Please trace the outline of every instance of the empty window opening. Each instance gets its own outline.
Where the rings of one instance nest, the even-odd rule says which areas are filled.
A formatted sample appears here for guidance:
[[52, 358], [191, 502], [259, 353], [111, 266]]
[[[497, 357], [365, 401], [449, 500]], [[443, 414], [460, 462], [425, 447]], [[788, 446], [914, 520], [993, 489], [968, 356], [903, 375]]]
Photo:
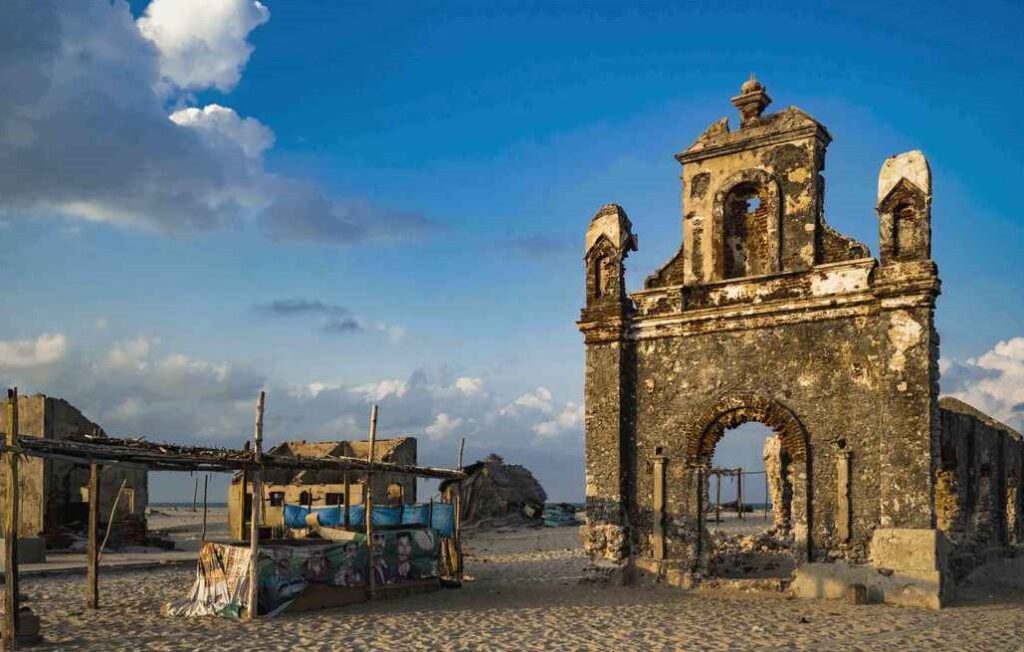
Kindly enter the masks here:
[[751, 184], [741, 184], [729, 192], [725, 199], [723, 210], [724, 262], [724, 270], [725, 278], [734, 278], [767, 273], [770, 269], [769, 265], [768, 238], [768, 208], [762, 197], [761, 188]]

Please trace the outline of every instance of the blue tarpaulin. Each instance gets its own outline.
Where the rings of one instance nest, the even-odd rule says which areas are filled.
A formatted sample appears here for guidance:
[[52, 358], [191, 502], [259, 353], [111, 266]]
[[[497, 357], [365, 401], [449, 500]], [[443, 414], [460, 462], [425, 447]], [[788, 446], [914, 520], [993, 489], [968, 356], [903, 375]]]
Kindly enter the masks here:
[[[396, 506], [373, 506], [373, 524], [381, 526], [414, 525], [428, 525], [443, 537], [451, 537], [454, 533], [454, 508], [449, 502]], [[327, 527], [344, 527], [344, 507], [337, 506], [310, 508], [306, 506], [287, 504], [284, 507], [284, 520], [286, 528], [303, 529], [308, 527], [306, 519], [311, 512], [316, 514], [318, 524]], [[354, 505], [349, 508], [349, 525], [358, 527], [364, 522], [365, 514], [363, 505]]]

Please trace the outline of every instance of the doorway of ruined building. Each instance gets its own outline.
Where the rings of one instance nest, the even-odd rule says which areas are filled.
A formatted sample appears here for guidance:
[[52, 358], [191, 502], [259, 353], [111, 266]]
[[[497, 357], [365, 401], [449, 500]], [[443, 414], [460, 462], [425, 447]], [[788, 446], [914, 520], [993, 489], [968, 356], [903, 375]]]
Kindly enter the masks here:
[[767, 425], [753, 420], [723, 431], [703, 474], [703, 504], [701, 510], [705, 547], [706, 573], [708, 577], [727, 579], [788, 579], [802, 560], [795, 531], [793, 503], [796, 465], [777, 434]]

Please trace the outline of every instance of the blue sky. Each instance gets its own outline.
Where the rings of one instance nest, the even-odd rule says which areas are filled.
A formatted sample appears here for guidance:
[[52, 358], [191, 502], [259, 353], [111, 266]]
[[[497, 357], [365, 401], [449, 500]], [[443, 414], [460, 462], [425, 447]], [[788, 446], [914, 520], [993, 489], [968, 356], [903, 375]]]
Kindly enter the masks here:
[[[632, 288], [674, 252], [681, 238], [677, 153], [720, 116], [735, 117], [729, 99], [752, 70], [767, 85], [775, 110], [797, 104], [831, 129], [825, 214], [832, 225], [878, 251], [873, 191], [881, 162], [894, 153], [921, 148], [934, 169], [934, 253], [944, 282], [938, 311], [946, 389], [1020, 427], [1024, 418], [1024, 275], [1017, 266], [1024, 233], [1017, 188], [1024, 172], [1021, 6], [1008, 3], [648, 3], [630, 9], [619, 3], [319, 2], [228, 0], [53, 3], [16, 0], [0, 32], [0, 75], [18, 86], [0, 101], [0, 222], [4, 245], [0, 265], [15, 288], [0, 309], [0, 380], [70, 400], [112, 432], [238, 446], [249, 432], [255, 391], [267, 387], [270, 440], [361, 436], [369, 402], [381, 401], [384, 433], [411, 432], [421, 437], [421, 459], [444, 464], [463, 435], [471, 457], [495, 450], [536, 469], [554, 499], [579, 499], [582, 494], [582, 343], [574, 324], [582, 298], [581, 242], [589, 218], [606, 201], [624, 205], [640, 237], [640, 250], [628, 260]], [[188, 496], [191, 480], [154, 478], [156, 499]]]

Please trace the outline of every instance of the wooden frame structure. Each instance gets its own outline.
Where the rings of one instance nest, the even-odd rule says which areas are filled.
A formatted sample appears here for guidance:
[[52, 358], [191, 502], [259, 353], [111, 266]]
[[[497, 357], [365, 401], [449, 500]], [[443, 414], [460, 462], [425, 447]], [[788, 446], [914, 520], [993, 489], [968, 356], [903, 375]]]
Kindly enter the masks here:
[[[6, 468], [5, 481], [3, 534], [4, 538], [3, 552], [6, 607], [3, 623], [4, 642], [12, 649], [18, 632], [18, 565], [17, 542], [19, 496], [17, 477], [18, 458], [24, 456], [64, 460], [90, 466], [90, 492], [86, 595], [86, 606], [91, 609], [99, 608], [99, 551], [97, 542], [99, 477], [101, 465], [126, 465], [161, 471], [204, 472], [244, 472], [252, 478], [257, 488], [261, 471], [270, 469], [358, 472], [366, 473], [369, 488], [374, 472], [411, 475], [418, 477], [462, 481], [466, 474], [460, 469], [435, 468], [375, 461], [373, 441], [376, 433], [377, 405], [372, 406], [370, 451], [367, 458], [328, 455], [316, 458], [264, 454], [261, 449], [265, 393], [261, 391], [258, 400], [253, 445], [241, 450], [148, 442], [142, 438], [115, 438], [104, 436], [79, 435], [58, 441], [24, 436], [11, 437], [6, 433], [0, 434], [0, 455]], [[249, 617], [255, 618], [257, 606], [254, 599], [256, 563], [259, 541], [257, 522], [262, 500], [253, 499], [251, 507], [251, 549]], [[8, 420], [11, 432], [18, 432], [17, 391], [8, 389]], [[366, 522], [368, 542], [372, 531], [371, 512], [368, 508]], [[372, 565], [372, 540], [370, 557]]]

